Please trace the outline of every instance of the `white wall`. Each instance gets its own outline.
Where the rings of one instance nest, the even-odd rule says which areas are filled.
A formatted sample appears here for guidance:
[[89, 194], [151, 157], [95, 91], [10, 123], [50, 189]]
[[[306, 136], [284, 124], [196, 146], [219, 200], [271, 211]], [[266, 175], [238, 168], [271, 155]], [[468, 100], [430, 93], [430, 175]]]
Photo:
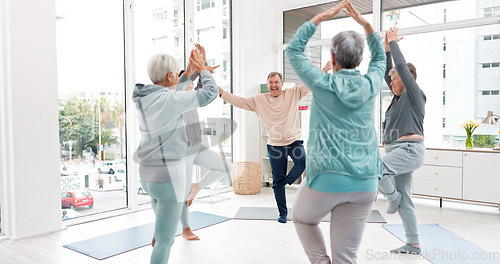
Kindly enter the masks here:
[[[278, 64], [279, 59], [277, 48], [282, 35], [280, 30], [278, 16], [274, 2], [266, 0], [235, 0], [233, 3], [232, 15], [233, 21], [233, 69], [234, 87], [233, 93], [238, 96], [249, 97], [260, 93], [260, 84], [267, 82], [267, 75], [273, 71], [282, 71], [282, 66]], [[233, 140], [234, 156], [234, 161], [251, 161], [260, 162], [259, 127], [259, 122], [255, 113], [233, 107], [234, 119], [238, 124], [238, 128]]]
[[55, 0], [3, 0], [0, 7], [1, 13], [0, 19], [2, 39], [1, 44], [1, 58], [2, 84], [0, 90], [0, 158], [2, 167], [0, 172], [2, 203], [2, 231], [5, 235], [17, 238], [40, 234], [60, 229], [62, 225], [60, 207], [58, 133], [58, 125], [55, 24]]
[[[232, 12], [233, 26], [233, 85], [233, 91], [235, 95], [247, 97], [252, 96], [260, 92], [260, 84], [267, 82], [267, 75], [272, 71], [283, 72], [283, 59], [280, 51], [283, 35], [283, 11], [321, 3], [325, 3], [330, 1], [306, 0], [278, 0], [274, 1], [264, 0], [233, 0]], [[233, 161], [251, 161], [260, 162], [259, 129], [259, 122], [257, 117], [254, 113], [233, 107], [234, 119], [238, 124], [238, 129], [234, 136], [233, 142], [234, 154]]]
[[[235, 95], [247, 97], [252, 96], [260, 92], [260, 84], [267, 82], [267, 75], [272, 71], [283, 72], [283, 57], [280, 51], [283, 35], [283, 11], [331, 1], [305, 0], [233, 0], [232, 12], [233, 26], [233, 85], [233, 91]], [[259, 129], [259, 122], [257, 117], [254, 113], [233, 107], [234, 119], [238, 124], [238, 129], [234, 136], [233, 142], [234, 154], [233, 161], [251, 161], [260, 162]]]

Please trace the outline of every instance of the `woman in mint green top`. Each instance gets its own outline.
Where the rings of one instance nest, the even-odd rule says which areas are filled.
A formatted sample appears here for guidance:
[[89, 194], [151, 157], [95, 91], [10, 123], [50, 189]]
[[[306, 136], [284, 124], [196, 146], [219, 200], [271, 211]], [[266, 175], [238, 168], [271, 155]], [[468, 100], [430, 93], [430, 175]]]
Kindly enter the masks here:
[[[378, 150], [377, 136], [374, 125], [376, 97], [380, 91], [386, 66], [385, 55], [382, 43], [378, 34], [374, 32], [372, 27], [354, 8], [348, 0], [345, 0], [331, 9], [319, 14], [301, 26], [286, 48], [286, 53], [294, 70], [303, 83], [307, 85], [313, 93], [306, 163], [306, 182], [300, 187], [293, 213], [293, 220], [298, 234], [307, 255], [312, 263], [356, 263], [356, 255], [366, 222], [376, 196], [378, 179], [382, 174], [382, 166]], [[361, 62], [364, 46], [363, 36], [353, 31], [344, 31], [333, 37], [331, 48], [332, 66], [333, 74], [326, 74], [320, 69], [315, 67], [304, 55], [305, 46], [319, 24], [334, 17], [342, 9], [364, 28], [371, 56], [368, 72], [363, 76], [356, 68]], [[331, 242], [332, 260], [327, 254], [318, 224], [327, 213], [331, 214]]]

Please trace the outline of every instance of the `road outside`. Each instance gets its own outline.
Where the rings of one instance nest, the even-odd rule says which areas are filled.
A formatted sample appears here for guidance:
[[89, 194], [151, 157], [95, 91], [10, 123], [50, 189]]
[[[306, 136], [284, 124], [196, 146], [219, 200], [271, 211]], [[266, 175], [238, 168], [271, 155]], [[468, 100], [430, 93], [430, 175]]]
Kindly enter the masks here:
[[[74, 210], [81, 216], [95, 214], [127, 207], [126, 183], [126, 175], [122, 173], [109, 174], [105, 173], [99, 174], [97, 171], [99, 167], [99, 161], [97, 161], [94, 168], [93, 164], [72, 162], [74, 163], [63, 162], [61, 165], [61, 192], [65, 191], [69, 191], [77, 189], [85, 189], [90, 192], [94, 199], [94, 204], [93, 208], [89, 208], [88, 206], [78, 207]], [[138, 204], [150, 203], [150, 195], [144, 194], [142, 195], [138, 195]], [[102, 188], [99, 188], [99, 175], [102, 180]]]

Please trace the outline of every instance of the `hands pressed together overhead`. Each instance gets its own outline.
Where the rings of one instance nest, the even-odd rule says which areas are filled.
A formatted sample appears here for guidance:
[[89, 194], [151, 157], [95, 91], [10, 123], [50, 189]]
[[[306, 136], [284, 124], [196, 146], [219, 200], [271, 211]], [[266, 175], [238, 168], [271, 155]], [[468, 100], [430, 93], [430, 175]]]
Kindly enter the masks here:
[[374, 32], [374, 31], [370, 23], [357, 11], [349, 0], [344, 0], [332, 8], [317, 15], [310, 20], [318, 25], [322, 22], [331, 19], [337, 15], [341, 10], [346, 14], [354, 19], [357, 23], [361, 25], [365, 30], [366, 36]]
[[185, 76], [189, 78], [195, 71], [200, 72], [203, 70], [207, 70], [211, 73], [215, 73], [213, 71], [221, 65], [210, 66], [206, 66], [206, 52], [204, 48], [201, 44], [197, 43], [195, 45], [195, 49], [192, 50], [190, 55], [189, 62], [184, 73]]

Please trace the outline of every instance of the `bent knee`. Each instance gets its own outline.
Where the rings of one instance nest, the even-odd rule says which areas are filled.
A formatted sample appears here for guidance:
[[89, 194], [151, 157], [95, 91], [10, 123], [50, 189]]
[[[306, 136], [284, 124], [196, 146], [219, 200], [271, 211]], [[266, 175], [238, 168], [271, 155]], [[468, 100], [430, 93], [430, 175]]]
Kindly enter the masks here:
[[315, 219], [311, 219], [310, 217], [305, 216], [302, 214], [295, 211], [293, 211], [292, 214], [292, 220], [294, 224], [298, 224], [313, 225], [317, 225], [321, 222]]

